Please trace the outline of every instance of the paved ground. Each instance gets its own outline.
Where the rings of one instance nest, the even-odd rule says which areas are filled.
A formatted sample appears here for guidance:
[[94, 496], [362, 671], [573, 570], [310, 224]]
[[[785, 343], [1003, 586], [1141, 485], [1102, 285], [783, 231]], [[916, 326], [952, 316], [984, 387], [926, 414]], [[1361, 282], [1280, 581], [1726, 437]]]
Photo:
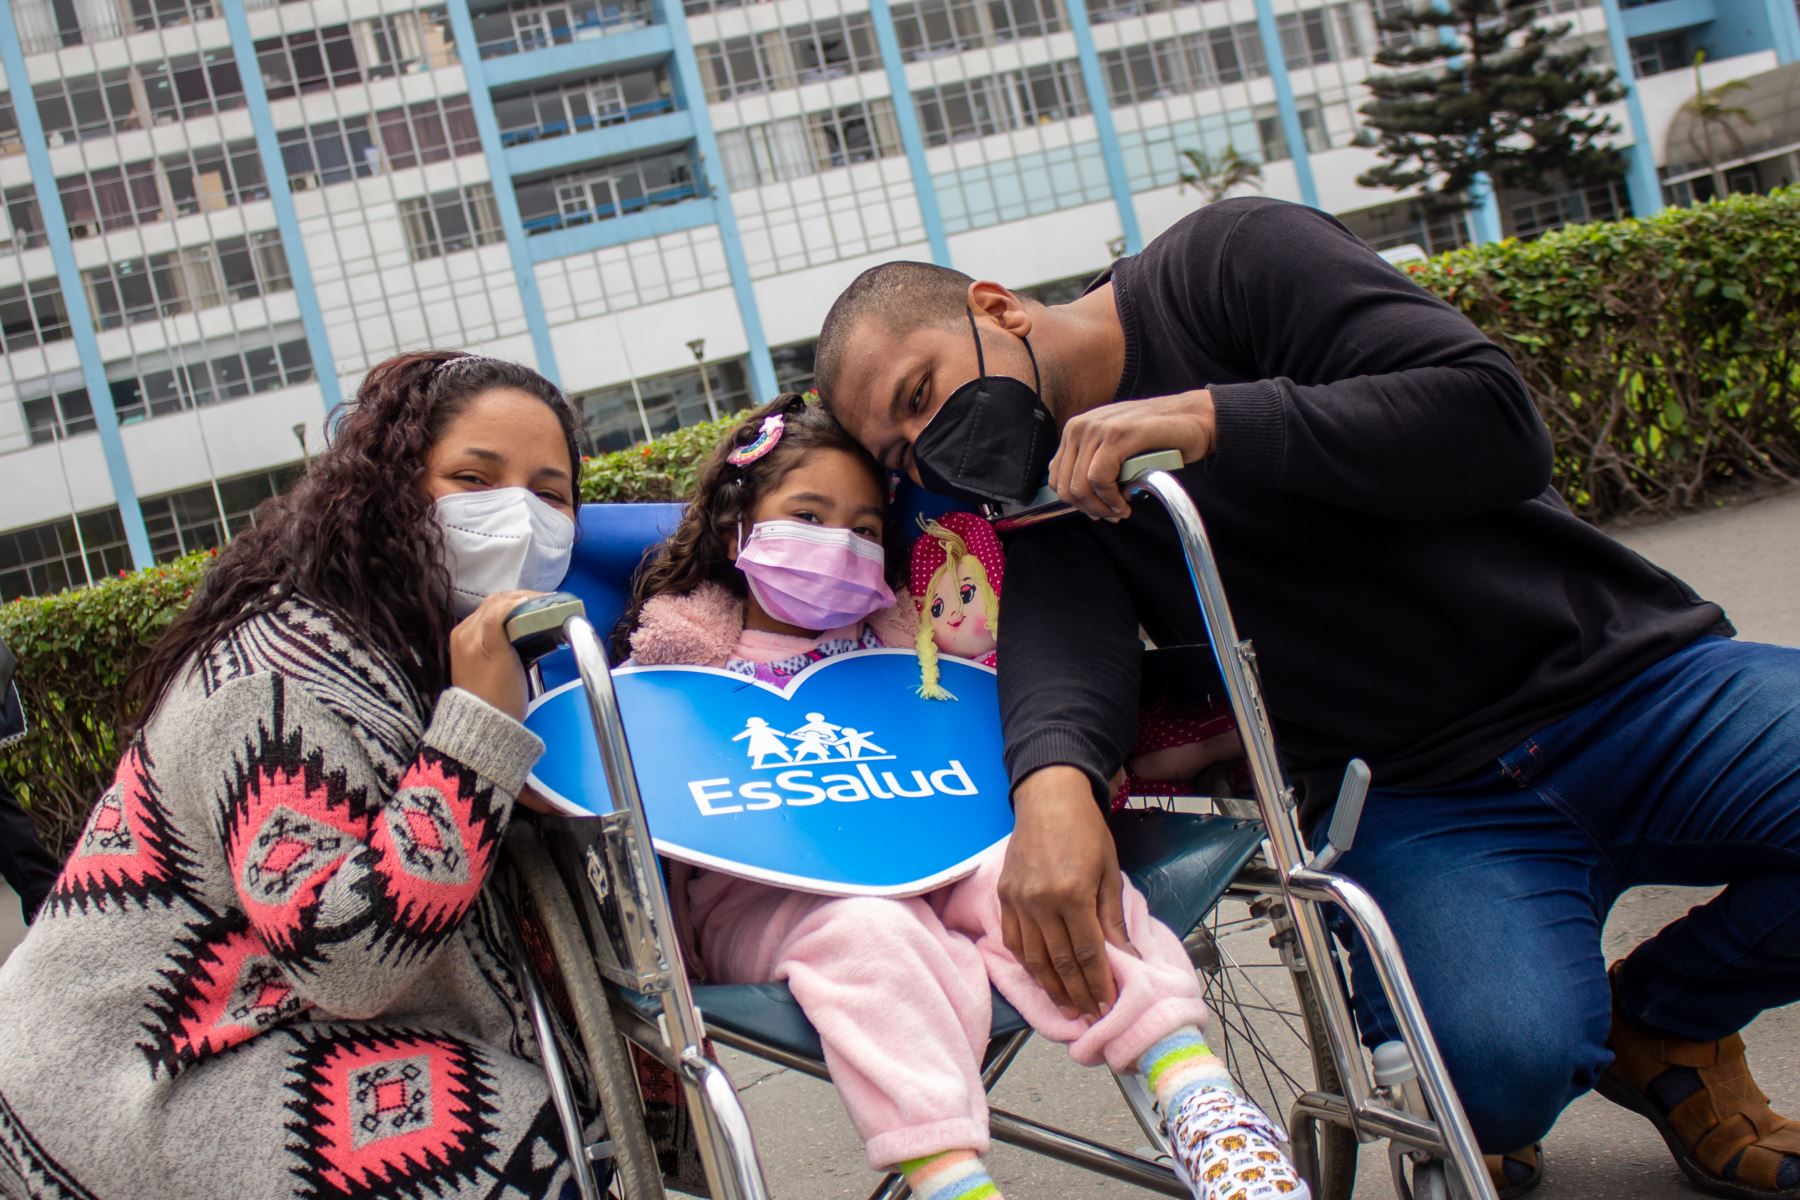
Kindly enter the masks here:
[[[1623, 540], [1725, 605], [1745, 638], [1800, 645], [1800, 492], [1789, 492], [1745, 506], [1624, 533]], [[847, 1200], [865, 1195], [875, 1178], [863, 1166], [858, 1145], [829, 1086], [734, 1056], [726, 1061], [750, 1109], [773, 1190], [783, 1200]], [[1546, 1143], [1550, 1166], [1541, 1200], [1676, 1200], [1693, 1196], [1648, 1124], [1591, 1096], [1571, 1108]], [[1033, 1118], [1132, 1148], [1142, 1146], [1142, 1138], [1104, 1074], [1074, 1069], [1057, 1048], [1034, 1043], [1022, 1056], [996, 1094], [999, 1103]], [[1747, 1034], [1760, 1081], [1786, 1111], [1800, 1110], [1800, 1007], [1766, 1014]], [[1000, 1184], [1013, 1195], [1083, 1200], [1148, 1194], [1000, 1148], [992, 1158]], [[1608, 954], [1619, 954], [1707, 896], [1703, 891], [1647, 887], [1631, 894], [1618, 906], [1607, 929]], [[1364, 1149], [1357, 1195], [1371, 1200], [1393, 1196], [1380, 1146]], [[16, 901], [0, 884], [0, 955], [10, 950], [20, 933]]]

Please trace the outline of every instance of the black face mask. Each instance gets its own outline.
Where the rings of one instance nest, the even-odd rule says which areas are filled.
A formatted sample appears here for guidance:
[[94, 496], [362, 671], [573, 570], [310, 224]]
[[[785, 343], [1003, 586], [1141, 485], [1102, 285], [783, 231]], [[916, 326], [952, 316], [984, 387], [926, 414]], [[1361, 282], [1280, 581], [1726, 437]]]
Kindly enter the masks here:
[[1034, 387], [1012, 377], [988, 377], [978, 330], [971, 312], [968, 319], [975, 337], [980, 375], [954, 391], [914, 442], [914, 458], [921, 482], [931, 492], [975, 505], [1023, 505], [1035, 497], [1043, 485], [1060, 436], [1051, 413], [1040, 398], [1041, 377], [1028, 339], [1023, 339], [1034, 370]]

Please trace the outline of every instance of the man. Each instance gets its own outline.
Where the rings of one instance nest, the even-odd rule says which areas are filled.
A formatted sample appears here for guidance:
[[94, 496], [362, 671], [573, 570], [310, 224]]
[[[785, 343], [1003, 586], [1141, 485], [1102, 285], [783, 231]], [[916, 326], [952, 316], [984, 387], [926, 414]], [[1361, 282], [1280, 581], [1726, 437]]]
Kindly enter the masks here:
[[[58, 861], [38, 840], [31, 817], [17, 803], [4, 779], [0, 777], [0, 874], [18, 895], [24, 920], [29, 924], [54, 884], [60, 869]], [[24, 736], [27, 731], [26, 718], [16, 685], [16, 658], [4, 642], [0, 640], [0, 749]]]
[[[1093, 1014], [1113, 996], [1103, 941], [1122, 944], [1116, 857], [1097, 801], [1132, 745], [1142, 627], [1161, 646], [1205, 637], [1170, 522], [1158, 505], [1128, 506], [1115, 483], [1122, 461], [1145, 450], [1177, 448], [1189, 465], [1179, 476], [1205, 517], [1242, 633], [1255, 641], [1268, 703], [1309, 830], [1319, 828], [1347, 759], [1367, 758], [1376, 782], [1345, 870], [1377, 896], [1394, 928], [1498, 1187], [1514, 1196], [1542, 1177], [1536, 1144], [1569, 1101], [1591, 1088], [1652, 1117], [1695, 1182], [1717, 1195], [1800, 1198], [1800, 1126], [1774, 1114], [1750, 1079], [1736, 1032], [1763, 1010], [1800, 996], [1800, 650], [1738, 643], [1719, 608], [1572, 515], [1550, 487], [1551, 443], [1510, 359], [1456, 312], [1412, 284], [1327, 216], [1298, 206], [1250, 198], [1204, 207], [1113, 270], [1080, 300], [1050, 308], [929, 264], [890, 264], [865, 273], [834, 303], [818, 342], [817, 382], [838, 419], [884, 464], [963, 500], [1024, 498], [1034, 473], [1093, 519], [1050, 522], [1011, 539], [999, 639], [1001, 700], [1017, 822], [1001, 886], [1009, 945], [1061, 1002]], [[1730, 886], [1608, 970], [1599, 943], [1605, 913], [1627, 887], [1648, 883]], [[1353, 959], [1359, 1021], [1371, 1045], [1399, 1035], [1360, 951]]]

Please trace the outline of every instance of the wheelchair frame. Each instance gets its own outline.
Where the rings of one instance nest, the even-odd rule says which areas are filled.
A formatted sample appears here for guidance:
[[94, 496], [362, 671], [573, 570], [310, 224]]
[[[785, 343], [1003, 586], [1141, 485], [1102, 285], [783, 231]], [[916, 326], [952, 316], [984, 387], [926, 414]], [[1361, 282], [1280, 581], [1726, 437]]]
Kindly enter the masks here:
[[[635, 1044], [676, 1072], [697, 1128], [701, 1157], [712, 1195], [728, 1200], [764, 1200], [769, 1194], [746, 1114], [726, 1073], [711, 1055], [676, 938], [671, 903], [662, 885], [606, 654], [586, 617], [573, 615], [561, 624], [584, 686], [615, 810], [577, 823], [587, 831], [585, 847], [565, 847], [554, 868], [527, 830], [518, 829], [507, 855], [540, 913], [599, 1095], [608, 1140], [584, 1146], [581, 1122], [541, 990], [521, 950], [514, 952], [583, 1200], [601, 1200], [596, 1163], [610, 1160], [626, 1200], [648, 1200], [665, 1195], [624, 1042]], [[1241, 735], [1266, 838], [1261, 853], [1232, 880], [1229, 893], [1277, 898], [1285, 905], [1299, 944], [1288, 969], [1309, 976], [1342, 1090], [1303, 1092], [1287, 1115], [1296, 1168], [1318, 1190], [1318, 1122], [1349, 1128], [1360, 1141], [1390, 1140], [1397, 1188], [1411, 1195], [1400, 1168], [1403, 1154], [1413, 1160], [1419, 1195], [1443, 1195], [1448, 1180], [1469, 1200], [1496, 1200], [1492, 1184], [1387, 922], [1373, 898], [1352, 880], [1323, 869], [1338, 853], [1331, 847], [1309, 860], [1293, 810], [1295, 799], [1280, 767], [1251, 645], [1237, 634], [1201, 517], [1187, 493], [1167, 470], [1150, 469], [1122, 482], [1131, 495], [1151, 495], [1167, 509], [1179, 535], [1194, 590]], [[1378, 1086], [1363, 1054], [1344, 988], [1345, 968], [1323, 919], [1327, 904], [1342, 909], [1365, 942], [1417, 1073], [1417, 1087]], [[1166, 1195], [1188, 1195], [1169, 1165], [1106, 1146], [997, 1108], [989, 1118], [995, 1139]], [[829, 1078], [821, 1062], [721, 1029], [709, 1034], [719, 1042], [817, 1078]], [[1140, 1126], [1160, 1153], [1169, 1150], [1151, 1094], [1135, 1076], [1117, 1082]], [[1029, 1029], [990, 1042], [981, 1077], [991, 1091], [1030, 1037]], [[1001, 519], [1002, 530], [1067, 515], [1064, 505]], [[903, 1179], [891, 1174], [870, 1200], [908, 1196]], [[619, 988], [638, 993], [645, 1003], [632, 1005]]]

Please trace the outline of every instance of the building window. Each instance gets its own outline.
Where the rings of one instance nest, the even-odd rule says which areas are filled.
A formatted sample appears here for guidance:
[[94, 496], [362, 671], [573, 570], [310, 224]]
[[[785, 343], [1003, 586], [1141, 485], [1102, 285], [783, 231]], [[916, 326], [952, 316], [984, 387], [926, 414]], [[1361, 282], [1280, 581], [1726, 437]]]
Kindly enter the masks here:
[[90, 398], [77, 372], [61, 392], [51, 393], [57, 381], [38, 380], [18, 386], [27, 434], [31, 445], [43, 444], [93, 431], [95, 424]]
[[414, 260], [427, 259], [501, 241], [503, 234], [491, 186], [484, 183], [423, 197], [403, 200], [400, 207], [411, 255]]
[[720, 155], [730, 188], [749, 188], [820, 173], [828, 169], [895, 155], [903, 151], [890, 100], [879, 98], [825, 111], [720, 132], [717, 137]]
[[696, 53], [706, 96], [712, 102], [740, 95], [758, 94], [877, 69], [881, 61], [868, 14], [859, 13], [696, 46]]
[[650, 0], [575, 0], [546, 4], [538, 0], [527, 1], [485, 10], [472, 15], [479, 56], [484, 59], [514, 54], [647, 26], [657, 20]]
[[685, 149], [637, 159], [622, 160], [517, 185], [517, 196], [525, 229], [530, 236], [690, 200], [701, 195], [689, 153]]
[[468, 96], [462, 95], [439, 100], [429, 100], [377, 113], [374, 118], [388, 169], [399, 170], [480, 152], [479, 135]]
[[1196, 0], [1098, 0], [1089, 7], [1090, 20], [1096, 24], [1112, 22], [1132, 17], [1170, 10], [1196, 2]]
[[287, 489], [300, 476], [299, 464], [218, 481], [216, 493], [211, 483], [141, 501], [141, 508], [155, 561], [164, 563], [188, 553], [218, 547], [255, 522], [256, 511], [263, 502]]
[[918, 61], [1002, 42], [1055, 33], [1066, 27], [1059, 0], [923, 0], [894, 6], [892, 13], [903, 57], [908, 61]]
[[48, 143], [53, 147], [72, 140], [138, 128], [140, 124], [134, 101], [130, 69], [121, 69], [34, 84], [32, 88]]
[[[1280, 161], [1292, 157], [1283, 123], [1277, 109], [1271, 105], [1260, 107], [1256, 113], [1257, 128], [1263, 151], [1262, 162]], [[1323, 115], [1314, 97], [1302, 97], [1298, 102], [1297, 114], [1308, 152], [1317, 153], [1330, 148]]]
[[1285, 63], [1291, 68], [1327, 64], [1343, 56], [1334, 44], [1327, 9], [1312, 9], [1304, 12], [1285, 14], [1278, 19], [1279, 38]]
[[1211, 42], [1206, 33], [1190, 33], [1104, 52], [1099, 59], [1107, 77], [1109, 95], [1115, 105], [1123, 107], [1165, 97], [1198, 92], [1217, 85]]
[[805, 392], [814, 387], [817, 338], [774, 348], [770, 352], [778, 389], [783, 392]]
[[265, 331], [254, 339], [222, 344], [199, 344], [143, 355], [126, 362], [106, 366], [114, 406], [121, 424], [197, 408], [312, 380], [313, 368], [305, 338], [297, 329]]
[[219, 16], [219, 4], [209, 0], [128, 0], [133, 32], [141, 32], [190, 23]]
[[659, 64], [652, 67], [580, 79], [511, 96], [495, 97], [495, 111], [503, 146], [519, 145], [582, 132], [674, 111], [673, 91], [666, 68]]
[[17, 33], [25, 53], [37, 53], [85, 43], [90, 44], [123, 36], [126, 31], [115, 5], [108, 3], [76, 3], [72, 0], [10, 0]]
[[1511, 235], [1524, 240], [1532, 239], [1552, 229], [1570, 224], [1615, 220], [1629, 213], [1628, 203], [1620, 183], [1612, 182], [1549, 196], [1535, 196], [1508, 205]]
[[[122, 521], [116, 506], [81, 514], [79, 540], [74, 519], [64, 518], [49, 523], [0, 533], [0, 602], [24, 596], [41, 596], [84, 585], [132, 567]], [[86, 545], [85, 566], [81, 550]]]
[[441, 100], [433, 99], [372, 114], [330, 120], [277, 134], [291, 189], [305, 190], [375, 175], [385, 169], [404, 169], [479, 151], [479, 136], [467, 95]]
[[451, 65], [457, 61], [446, 10], [440, 6], [414, 12], [400, 13], [289, 33], [280, 37], [260, 40], [255, 45], [259, 67], [270, 100]]
[[948, 84], [916, 93], [915, 100], [925, 141], [932, 146], [1085, 115], [1089, 108], [1075, 60], [1066, 60]]
[[[227, 48], [98, 73], [54, 79], [33, 86], [47, 141], [51, 146], [139, 129], [148, 124], [164, 124], [242, 107], [244, 99], [236, 64]], [[142, 89], [143, 112], [135, 94]]]
[[1690, 68], [1693, 62], [1688, 33], [1685, 29], [1654, 36], [1633, 39], [1628, 43], [1635, 75], [1641, 77]]
[[0, 336], [7, 351], [33, 347], [71, 337], [71, 330], [58, 281], [54, 277], [32, 281], [26, 285], [0, 288]]
[[162, 159], [162, 167], [177, 216], [221, 209], [267, 198], [269, 194], [257, 148], [253, 141], [247, 140], [226, 145], [196, 150]]
[[23, 143], [18, 129], [16, 113], [10, 99], [10, 92], [0, 92], [0, 157], [23, 151]]
[[155, 161], [147, 160], [116, 167], [101, 168], [82, 175], [57, 180], [64, 210], [72, 236], [77, 238], [96, 235], [105, 231], [135, 226], [163, 219], [162, 195], [157, 182]]
[[241, 107], [245, 102], [237, 64], [228, 50], [222, 49], [196, 55], [188, 55], [139, 69], [152, 124], [161, 124], [208, 115]]
[[293, 286], [278, 232], [267, 231], [136, 259], [120, 259], [83, 273], [97, 328], [110, 329], [144, 320], [171, 316], [286, 290]]
[[0, 245], [9, 239], [21, 248], [27, 249], [45, 245], [47, 241], [46, 231], [33, 186], [28, 184], [6, 190], [0, 202], [4, 204], [7, 227], [10, 231], [9, 238], [0, 238]]
[[1254, 22], [1246, 22], [1232, 27], [1212, 30], [1207, 35], [1216, 77], [1223, 83], [1233, 83], [1263, 77], [1268, 74], [1268, 66], [1260, 35]]
[[[622, 449], [663, 433], [708, 419], [707, 395], [698, 365], [662, 375], [597, 389], [571, 398], [597, 451]], [[709, 372], [714, 402], [720, 414], [739, 411], [751, 401], [745, 358], [711, 361], [703, 368]]]

